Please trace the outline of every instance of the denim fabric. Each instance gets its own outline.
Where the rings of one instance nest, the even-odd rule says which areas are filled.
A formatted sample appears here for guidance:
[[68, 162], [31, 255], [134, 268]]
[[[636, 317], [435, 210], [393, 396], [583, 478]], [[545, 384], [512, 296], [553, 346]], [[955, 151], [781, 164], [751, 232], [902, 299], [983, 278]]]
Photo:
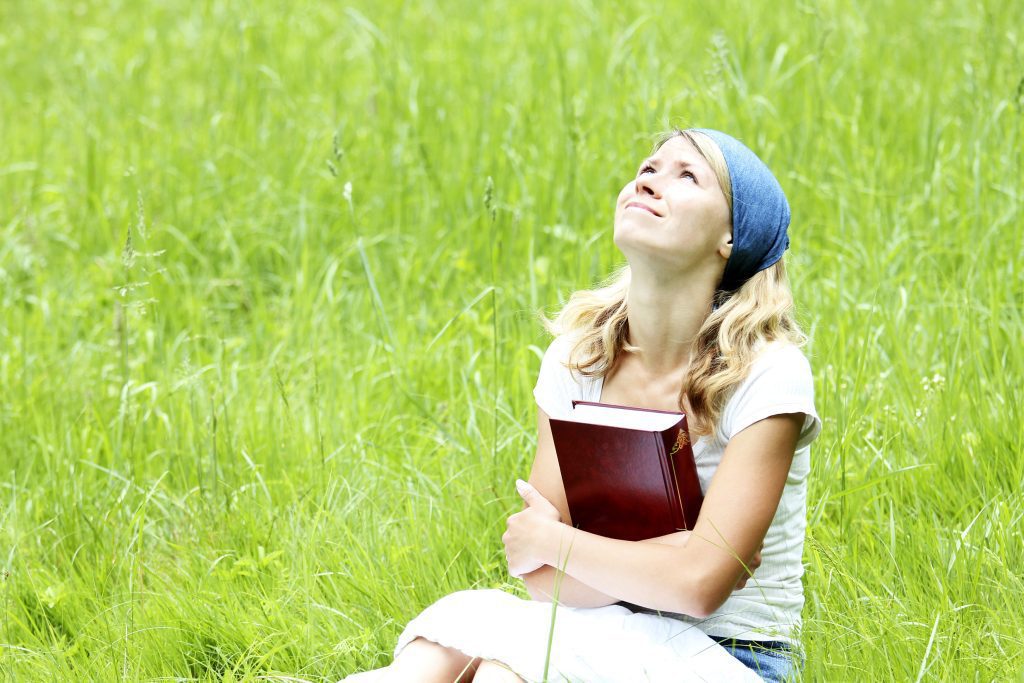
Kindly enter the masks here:
[[736, 289], [757, 272], [770, 266], [780, 259], [789, 244], [787, 229], [790, 222], [790, 207], [779, 182], [759, 157], [745, 145], [731, 135], [712, 129], [699, 128], [693, 129], [711, 137], [721, 150], [728, 166], [733, 195], [732, 228], [733, 247], [719, 289], [731, 291]]
[[767, 682], [772, 683], [782, 683], [796, 680], [799, 672], [798, 657], [788, 646], [780, 643], [759, 643], [755, 641], [744, 641], [728, 639], [719, 639], [713, 637], [731, 654]]

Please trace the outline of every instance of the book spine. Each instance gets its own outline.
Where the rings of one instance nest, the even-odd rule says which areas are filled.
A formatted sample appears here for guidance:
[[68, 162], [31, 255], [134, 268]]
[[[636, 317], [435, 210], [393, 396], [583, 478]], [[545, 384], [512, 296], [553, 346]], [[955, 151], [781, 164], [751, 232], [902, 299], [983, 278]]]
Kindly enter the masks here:
[[673, 526], [677, 531], [687, 529], [682, 503], [682, 498], [680, 494], [674, 456], [666, 448], [665, 433], [652, 433], [657, 442], [657, 447], [665, 476], [665, 484], [668, 506], [672, 512]]
[[679, 426], [665, 433], [673, 437], [666, 440], [666, 445], [675, 464], [677, 489], [680, 494], [680, 504], [683, 510], [683, 516], [687, 529], [693, 529], [702, 506], [703, 496], [689, 435], [685, 416]]

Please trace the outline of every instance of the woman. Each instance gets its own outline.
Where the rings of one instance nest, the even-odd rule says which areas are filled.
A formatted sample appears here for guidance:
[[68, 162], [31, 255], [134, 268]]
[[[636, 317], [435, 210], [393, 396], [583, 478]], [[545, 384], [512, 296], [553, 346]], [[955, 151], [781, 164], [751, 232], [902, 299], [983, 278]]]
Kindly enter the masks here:
[[[576, 293], [550, 326], [556, 337], [545, 354], [534, 394], [539, 407], [538, 447], [528, 483], [516, 481], [525, 509], [509, 517], [503, 539], [511, 575], [523, 577], [533, 602], [494, 590], [460, 591], [439, 600], [410, 622], [398, 640], [393, 665], [374, 673], [379, 681], [516, 681], [541, 679], [594, 681], [783, 680], [797, 671], [796, 635], [803, 599], [801, 580], [809, 446], [820, 431], [809, 364], [799, 348], [805, 340], [796, 323], [781, 255], [788, 246], [789, 207], [779, 183], [756, 155], [733, 137], [711, 129], [675, 130], [664, 137], [617, 196], [613, 239], [629, 263], [606, 288]], [[609, 539], [573, 528], [553, 447], [549, 418], [567, 416], [573, 399], [686, 412], [694, 441], [693, 450], [705, 499], [694, 530], [639, 542]]]

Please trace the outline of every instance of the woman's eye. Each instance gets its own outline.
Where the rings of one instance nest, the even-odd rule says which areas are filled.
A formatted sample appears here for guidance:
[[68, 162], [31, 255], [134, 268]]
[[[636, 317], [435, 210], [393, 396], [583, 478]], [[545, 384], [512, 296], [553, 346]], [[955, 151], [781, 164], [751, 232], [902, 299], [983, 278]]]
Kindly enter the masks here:
[[[656, 170], [651, 164], [644, 165], [639, 171], [637, 175], [641, 175], [648, 172], [656, 172]], [[691, 180], [693, 180], [696, 184], [697, 178], [693, 173], [689, 171], [683, 171], [680, 176], [681, 178], [689, 176]]]

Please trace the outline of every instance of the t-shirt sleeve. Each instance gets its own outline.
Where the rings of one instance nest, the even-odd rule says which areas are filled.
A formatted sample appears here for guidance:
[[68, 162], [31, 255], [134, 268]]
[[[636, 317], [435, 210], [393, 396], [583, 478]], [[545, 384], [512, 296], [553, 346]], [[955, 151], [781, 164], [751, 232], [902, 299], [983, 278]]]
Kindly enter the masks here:
[[570, 371], [563, 363], [568, 357], [569, 350], [568, 341], [562, 337], [558, 337], [551, 342], [542, 359], [537, 381], [533, 391], [537, 405], [550, 417], [563, 417], [572, 413], [572, 401], [574, 397], [571, 390], [572, 379]]
[[727, 403], [723, 412], [721, 426], [722, 436], [726, 442], [742, 430], [754, 423], [774, 415], [792, 413], [803, 413], [805, 417], [796, 446], [797, 450], [807, 446], [817, 437], [821, 429], [821, 421], [815, 409], [813, 377], [809, 362], [797, 346], [787, 345], [766, 352], [754, 362], [749, 375], [740, 385]]

